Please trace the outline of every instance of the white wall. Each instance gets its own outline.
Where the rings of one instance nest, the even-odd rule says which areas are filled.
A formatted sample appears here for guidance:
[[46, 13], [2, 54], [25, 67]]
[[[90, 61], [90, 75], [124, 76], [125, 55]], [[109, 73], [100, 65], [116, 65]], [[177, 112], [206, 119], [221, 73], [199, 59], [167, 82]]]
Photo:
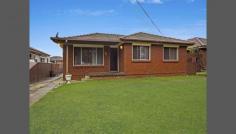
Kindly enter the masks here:
[[50, 63], [50, 57], [48, 56], [49, 57], [45, 57], [37, 55], [31, 53], [31, 57], [30, 61], [35, 62], [41, 62], [41, 58], [45, 59], [44, 60], [43, 64], [44, 63]]

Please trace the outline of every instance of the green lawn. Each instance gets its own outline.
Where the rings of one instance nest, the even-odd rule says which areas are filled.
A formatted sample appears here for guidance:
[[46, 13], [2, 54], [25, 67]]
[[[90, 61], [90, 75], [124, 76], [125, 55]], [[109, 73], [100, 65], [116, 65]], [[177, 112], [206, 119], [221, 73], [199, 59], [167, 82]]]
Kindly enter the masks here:
[[66, 85], [58, 88], [49, 93], [38, 102], [31, 106], [30, 111], [30, 133], [33, 134], [153, 134], [205, 134], [207, 130], [206, 129], [206, 77], [200, 76], [177, 76], [173, 77], [155, 77], [133, 78], [124, 78], [109, 80], [94, 80]]

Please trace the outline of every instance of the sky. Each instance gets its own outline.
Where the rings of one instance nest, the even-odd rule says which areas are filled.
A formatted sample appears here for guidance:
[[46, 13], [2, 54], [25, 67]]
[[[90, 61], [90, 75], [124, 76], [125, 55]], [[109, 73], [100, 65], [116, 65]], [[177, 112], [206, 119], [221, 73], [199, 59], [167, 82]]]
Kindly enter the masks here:
[[58, 31], [60, 37], [92, 33], [96, 32], [128, 35], [137, 32], [144, 32], [166, 36], [182, 39], [188, 39], [194, 37], [201, 37], [206, 38], [206, 0], [138, 0], [143, 6], [161, 31], [160, 34], [134, 0], [30, 0], [30, 46], [43, 51], [53, 56], [62, 56], [62, 49], [56, 44], [50, 40], [50, 37], [55, 36]]

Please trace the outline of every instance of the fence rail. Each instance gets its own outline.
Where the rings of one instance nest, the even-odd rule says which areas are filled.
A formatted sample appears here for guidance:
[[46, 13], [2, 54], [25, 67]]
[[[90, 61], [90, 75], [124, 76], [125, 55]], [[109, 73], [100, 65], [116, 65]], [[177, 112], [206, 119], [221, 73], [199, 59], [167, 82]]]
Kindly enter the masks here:
[[32, 83], [40, 81], [47, 78], [55, 76], [62, 73], [63, 71], [63, 64], [46, 63], [37, 63], [37, 64], [33, 66], [30, 70], [30, 83]]

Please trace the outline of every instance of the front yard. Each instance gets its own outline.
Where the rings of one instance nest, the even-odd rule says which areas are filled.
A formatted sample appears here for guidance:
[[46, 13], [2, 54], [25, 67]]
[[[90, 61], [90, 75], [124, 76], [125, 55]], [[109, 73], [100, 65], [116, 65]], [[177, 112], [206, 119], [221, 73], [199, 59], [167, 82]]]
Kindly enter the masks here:
[[124, 78], [109, 80], [94, 80], [66, 85], [58, 88], [49, 93], [43, 98], [41, 100], [30, 107], [30, 133], [33, 134], [132, 134], [202, 134], [206, 134], [206, 77], [202, 76], [176, 76], [174, 77], [155, 77], [133, 78]]

